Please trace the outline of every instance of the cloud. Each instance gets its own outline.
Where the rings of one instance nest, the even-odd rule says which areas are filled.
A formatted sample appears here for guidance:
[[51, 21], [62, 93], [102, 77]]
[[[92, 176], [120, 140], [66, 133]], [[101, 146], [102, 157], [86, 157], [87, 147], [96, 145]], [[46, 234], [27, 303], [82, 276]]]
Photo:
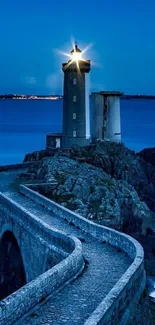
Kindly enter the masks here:
[[33, 76], [23, 76], [22, 78], [22, 82], [25, 84], [34, 85], [37, 83], [37, 79]]
[[61, 88], [62, 82], [62, 78], [61, 74], [57, 72], [58, 73], [54, 73], [50, 75], [46, 76], [45, 86], [50, 89], [52, 90], [56, 90], [55, 91]]
[[36, 78], [32, 76], [31, 77], [27, 77], [27, 83], [31, 84], [32, 85], [36, 84]]

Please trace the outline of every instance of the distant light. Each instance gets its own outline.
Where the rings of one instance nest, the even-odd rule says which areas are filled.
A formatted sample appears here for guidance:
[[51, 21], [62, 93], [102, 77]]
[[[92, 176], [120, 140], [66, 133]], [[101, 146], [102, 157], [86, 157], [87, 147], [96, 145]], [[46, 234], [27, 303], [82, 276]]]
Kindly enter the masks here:
[[[80, 61], [87, 62], [87, 60], [82, 57], [85, 56], [85, 53], [94, 46], [94, 42], [93, 44], [92, 42], [85, 47], [82, 51], [77, 51], [77, 45], [75, 41], [73, 39], [71, 42], [74, 49], [71, 53], [72, 54], [56, 49], [53, 50], [53, 51], [63, 56], [65, 56], [69, 58], [69, 61], [67, 65], [66, 63], [66, 69], [74, 62], [75, 62], [80, 73], [79, 62]], [[103, 66], [98, 63], [91, 60], [91, 64], [97, 67], [101, 67]]]
[[82, 53], [74, 51], [71, 56], [72, 61], [78, 61], [83, 60], [82, 55]]

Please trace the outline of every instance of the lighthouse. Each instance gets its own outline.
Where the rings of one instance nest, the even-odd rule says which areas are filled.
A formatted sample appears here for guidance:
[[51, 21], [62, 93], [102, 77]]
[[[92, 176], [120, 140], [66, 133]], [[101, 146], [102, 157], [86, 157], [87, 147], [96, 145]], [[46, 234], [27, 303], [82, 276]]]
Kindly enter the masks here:
[[66, 63], [62, 63], [62, 69], [64, 73], [63, 111], [63, 122], [62, 133], [48, 134], [46, 138], [46, 149], [61, 148], [69, 148], [75, 145], [81, 146], [86, 146], [92, 143], [96, 143], [99, 140], [118, 142], [121, 142], [121, 127], [120, 104], [120, 99], [123, 93], [116, 91], [107, 91], [93, 92], [90, 97], [90, 108], [89, 105], [89, 96], [87, 78], [91, 68], [91, 61], [83, 59], [83, 52], [78, 47], [76, 43], [75, 43], [74, 47], [69, 56], [70, 60]]
[[75, 46], [71, 52], [71, 59], [66, 63], [62, 64], [62, 69], [64, 73], [64, 84], [63, 107], [63, 126], [62, 143], [62, 147], [67, 148], [71, 147], [73, 145], [84, 146], [90, 144], [89, 119], [89, 105], [88, 101], [89, 95], [87, 95], [86, 73], [88, 74], [90, 71], [90, 60], [84, 60], [82, 56], [82, 52], [75, 42]]

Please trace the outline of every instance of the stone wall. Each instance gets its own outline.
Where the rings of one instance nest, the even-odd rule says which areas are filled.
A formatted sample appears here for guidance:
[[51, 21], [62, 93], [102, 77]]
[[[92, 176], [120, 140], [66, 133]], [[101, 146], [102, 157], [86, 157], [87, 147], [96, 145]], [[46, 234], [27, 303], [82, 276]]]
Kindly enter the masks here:
[[130, 315], [133, 311], [137, 302], [139, 299], [145, 287], [146, 278], [145, 280], [144, 261], [144, 254], [143, 249], [139, 243], [134, 239], [127, 235], [106, 227], [94, 223], [67, 209], [37, 193], [32, 190], [33, 185], [29, 186], [31, 188], [21, 185], [21, 193], [27, 196], [31, 199], [63, 218], [65, 218], [87, 233], [91, 234], [94, 237], [101, 241], [107, 241], [112, 245], [119, 248], [129, 255], [133, 261], [131, 265], [122, 277], [113, 288], [85, 323], [85, 325], [95, 325], [99, 324], [110, 325], [124, 325], [128, 322]]
[[11, 231], [14, 235], [18, 243], [21, 253], [24, 265], [26, 276], [26, 281], [29, 282], [34, 279], [41, 274], [47, 269], [46, 265], [48, 258], [53, 251], [59, 254], [63, 258], [67, 256], [73, 249], [71, 245], [68, 245], [68, 238], [62, 236], [53, 230], [51, 238], [51, 230], [46, 227], [43, 222], [41, 223], [39, 218], [29, 213], [24, 209], [16, 203], [10, 199], [6, 198], [4, 195], [0, 195], [0, 230], [0, 239], [6, 230]]
[[[82, 247], [80, 241], [74, 237], [67, 236], [63, 233], [47, 225], [38, 218], [4, 195], [0, 192], [0, 202], [1, 224], [2, 228], [1, 237], [6, 230], [11, 230], [17, 238], [17, 240], [23, 256], [27, 256], [30, 262], [24, 263], [24, 267], [35, 267], [39, 268], [39, 264], [33, 263], [33, 259], [35, 259], [35, 254], [40, 257], [41, 264], [45, 266], [45, 261], [43, 262], [42, 252], [40, 249], [44, 251], [44, 258], [46, 261], [46, 255], [54, 250], [58, 253], [63, 256], [63, 260], [52, 268], [37, 277], [20, 289], [0, 302], [0, 325], [11, 325], [49, 295], [54, 294], [56, 290], [57, 290], [77, 276], [82, 270], [84, 266], [84, 262], [82, 254]], [[37, 247], [34, 248], [30, 243], [33, 243], [36, 242]], [[31, 256], [33, 248], [34, 249], [33, 258]], [[22, 229], [19, 235], [19, 227]], [[24, 244], [24, 240], [27, 240], [27, 244]], [[36, 241], [32, 241], [34, 237]]]

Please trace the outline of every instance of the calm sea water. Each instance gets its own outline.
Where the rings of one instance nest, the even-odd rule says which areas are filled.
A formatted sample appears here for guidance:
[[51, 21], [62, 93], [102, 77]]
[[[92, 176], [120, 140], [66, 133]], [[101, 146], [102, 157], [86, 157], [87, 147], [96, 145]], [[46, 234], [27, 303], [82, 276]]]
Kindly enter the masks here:
[[[26, 153], [45, 148], [45, 142], [46, 134], [52, 132], [62, 132], [62, 100], [53, 101], [51, 100], [0, 100], [0, 165], [22, 162], [23, 158]], [[129, 148], [138, 151], [146, 147], [150, 147], [155, 146], [155, 100], [121, 100], [122, 139], [123, 141]]]

